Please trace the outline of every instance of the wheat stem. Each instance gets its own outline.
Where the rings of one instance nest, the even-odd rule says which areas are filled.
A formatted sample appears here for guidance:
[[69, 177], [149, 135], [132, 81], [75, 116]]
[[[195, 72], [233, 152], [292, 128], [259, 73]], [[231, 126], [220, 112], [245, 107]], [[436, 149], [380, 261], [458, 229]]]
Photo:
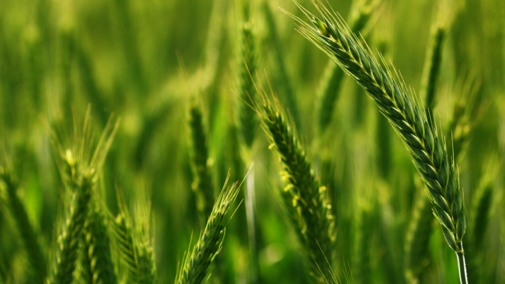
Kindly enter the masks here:
[[39, 283], [43, 283], [46, 275], [46, 261], [40, 245], [37, 239], [37, 236], [35, 231], [29, 220], [28, 214], [17, 194], [17, 184], [11, 174], [7, 169], [0, 168], [0, 180], [5, 182], [8, 199], [8, 206], [15, 221], [18, 229], [21, 235], [21, 239], [24, 244], [28, 257], [29, 262], [36, 274], [38, 284]]
[[[335, 104], [336, 101], [340, 92], [340, 87], [345, 73], [331, 60], [329, 60], [318, 89], [318, 111], [316, 112], [318, 116], [318, 124], [320, 132], [323, 133], [330, 124], [333, 116]], [[370, 18], [372, 10], [380, 1], [376, 1], [372, 4], [363, 3], [358, 1], [356, 5], [355, 4], [349, 16], [351, 24], [352, 30], [359, 33], [367, 24]]]
[[432, 110], [435, 108], [436, 103], [435, 92], [436, 84], [440, 68], [442, 61], [442, 52], [443, 44], [446, 32], [446, 28], [441, 26], [437, 26], [432, 33], [431, 41], [430, 45], [428, 49], [423, 73], [421, 89], [421, 97], [425, 98], [426, 107]]
[[466, 266], [464, 254], [463, 252], [456, 252], [456, 254], [458, 261], [458, 266], [460, 281], [461, 284], [468, 284]]
[[[255, 97], [255, 90], [250, 77], [250, 71], [253, 75], [256, 71], [256, 63], [257, 57], [256, 53], [255, 38], [252, 23], [250, 18], [246, 18], [243, 24], [241, 31], [242, 38], [241, 43], [241, 57], [239, 63], [240, 76], [239, 81], [239, 96], [243, 98], [251, 97]], [[241, 138], [243, 145], [250, 149], [254, 141], [255, 129], [257, 124], [255, 120], [255, 114], [253, 110], [239, 103], [238, 108]]]
[[214, 192], [211, 180], [211, 174], [207, 163], [209, 157], [207, 143], [207, 136], [204, 128], [202, 112], [196, 103], [191, 107], [190, 114], [190, 125], [192, 137], [192, 164], [194, 179], [191, 186], [197, 197], [197, 206], [199, 213], [201, 223], [203, 228], [207, 216], [209, 216], [212, 210], [212, 205], [214, 201]]
[[281, 99], [286, 102], [286, 107], [289, 111], [295, 122], [298, 126], [300, 124], [299, 109], [296, 98], [296, 92], [293, 88], [290, 76], [286, 66], [287, 66], [283, 49], [284, 44], [278, 39], [282, 38], [279, 34], [277, 24], [275, 21], [274, 15], [270, 6], [269, 1], [263, 1], [263, 10], [266, 22], [266, 25], [270, 36], [270, 40], [273, 41], [275, 66], [278, 68], [279, 79], [279, 84], [282, 89], [280, 93], [282, 94]]
[[311, 163], [308, 159], [294, 128], [293, 122], [288, 120], [276, 97], [272, 103], [267, 96], [266, 92], [262, 89], [263, 104], [254, 106], [261, 118], [264, 131], [271, 142], [279, 159], [282, 163], [283, 170], [281, 174], [286, 186], [282, 192], [282, 196], [292, 222], [307, 259], [310, 275], [319, 283], [325, 283], [325, 279], [331, 279], [330, 273], [331, 269], [332, 251], [335, 238], [334, 225], [334, 218], [326, 187], [322, 186], [314, 173]]

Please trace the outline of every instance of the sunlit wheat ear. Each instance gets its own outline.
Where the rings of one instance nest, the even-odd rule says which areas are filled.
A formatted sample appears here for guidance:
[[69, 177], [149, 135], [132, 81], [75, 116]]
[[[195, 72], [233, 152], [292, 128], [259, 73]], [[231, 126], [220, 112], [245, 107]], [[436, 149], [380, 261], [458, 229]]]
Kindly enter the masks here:
[[463, 193], [459, 180], [459, 174], [453, 159], [448, 155], [444, 139], [439, 137], [435, 122], [429, 123], [426, 113], [411, 89], [407, 87], [393, 66], [387, 65], [382, 57], [378, 61], [363, 40], [352, 33], [342, 17], [327, 9], [321, 1], [315, 0], [313, 2], [323, 19], [317, 18], [299, 4], [295, 2], [311, 21], [310, 24], [291, 14], [290, 14], [299, 24], [299, 32], [323, 51], [349, 75], [355, 79], [357, 83], [363, 87], [368, 95], [375, 101], [381, 112], [388, 120], [402, 140], [412, 156], [414, 164], [428, 189], [427, 193], [433, 206], [433, 213], [439, 222], [448, 245], [455, 251], [458, 257], [461, 270], [460, 276], [462, 283], [466, 283], [466, 274], [464, 265], [463, 246], [463, 238], [466, 228]]
[[[61, 211], [66, 216], [60, 216], [61, 223], [57, 240], [57, 247], [49, 279], [49, 283], [72, 283], [76, 266], [76, 262], [87, 216], [97, 177], [101, 174], [100, 171], [118, 126], [118, 121], [113, 128], [111, 118], [96, 145], [93, 142], [89, 109], [82, 127], [76, 125], [72, 138], [59, 141], [55, 135], [51, 137], [56, 149], [58, 164], [66, 189], [66, 194], [70, 194], [70, 204], [65, 205], [68, 209]], [[62, 199], [66, 199], [65, 195]]]
[[[281, 194], [289, 217], [305, 254], [309, 272], [317, 283], [326, 283], [325, 279], [330, 279], [331, 261], [333, 254], [333, 246], [335, 238], [334, 219], [327, 189], [320, 182], [316, 177], [311, 163], [296, 132], [294, 122], [289, 120], [275, 95], [269, 96], [261, 85], [257, 85], [257, 92], [261, 95], [262, 103], [253, 102], [254, 107], [260, 118], [262, 127], [276, 156], [282, 164], [281, 177], [286, 185]], [[330, 261], [330, 265], [326, 260], [326, 256]], [[325, 275], [319, 274], [320, 269]]]
[[197, 242], [192, 249], [186, 251], [182, 260], [178, 267], [176, 278], [174, 283], [179, 284], [197, 284], [202, 283], [207, 276], [209, 267], [222, 248], [224, 238], [227, 224], [229, 219], [228, 214], [238, 195], [240, 186], [236, 181], [231, 187], [226, 187], [228, 180], [229, 174], [219, 197], [216, 200], [212, 211], [209, 217], [205, 228], [199, 237]]

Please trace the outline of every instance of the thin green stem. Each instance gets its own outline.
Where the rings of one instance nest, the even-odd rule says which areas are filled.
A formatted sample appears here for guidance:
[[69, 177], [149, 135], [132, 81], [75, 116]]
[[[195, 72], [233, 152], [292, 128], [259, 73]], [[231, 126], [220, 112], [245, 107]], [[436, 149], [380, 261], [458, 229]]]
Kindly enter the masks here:
[[456, 255], [458, 259], [458, 266], [460, 281], [461, 284], [468, 284], [467, 274], [466, 267], [465, 259], [464, 254], [463, 252], [456, 252]]

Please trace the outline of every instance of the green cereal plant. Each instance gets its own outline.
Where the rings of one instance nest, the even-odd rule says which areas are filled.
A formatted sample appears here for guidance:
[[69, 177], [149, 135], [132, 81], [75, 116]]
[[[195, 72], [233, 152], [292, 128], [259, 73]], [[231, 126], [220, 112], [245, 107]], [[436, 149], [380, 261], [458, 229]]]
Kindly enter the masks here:
[[[263, 0], [262, 9], [270, 40], [272, 40], [274, 56], [273, 60], [275, 65], [278, 69], [279, 80], [278, 81], [279, 85], [282, 89], [283, 98], [285, 99], [287, 109], [288, 109], [296, 124], [300, 124], [299, 109], [296, 98], [296, 92], [293, 87], [293, 83], [290, 77], [287, 69], [286, 58], [283, 49], [285, 44], [280, 39], [283, 37], [279, 35], [278, 28], [274, 15], [270, 6], [270, 1]], [[254, 71], [250, 73], [254, 75]]]
[[84, 227], [83, 258], [86, 275], [88, 283], [96, 284], [117, 283], [117, 279], [112, 260], [110, 238], [109, 238], [106, 219], [103, 212], [96, 205], [95, 208], [90, 208], [89, 216], [86, 220]]
[[[335, 103], [338, 98], [341, 83], [344, 77], [344, 72], [331, 60], [329, 60], [323, 76], [320, 82], [317, 94], [318, 102], [318, 110], [316, 113], [318, 116], [318, 126], [322, 134], [330, 124], [333, 116]], [[374, 10], [381, 1], [376, 1], [370, 2], [367, 0], [360, 0], [358, 1], [354, 1], [352, 10], [349, 16], [351, 29], [352, 30], [358, 33], [364, 29], [369, 21], [371, 15]]]
[[157, 283], [157, 269], [153, 247], [152, 233], [150, 229], [151, 219], [151, 208], [144, 188], [141, 188], [139, 197], [134, 208], [134, 218], [132, 218], [122, 196], [118, 192], [118, 199], [119, 213], [111, 223], [111, 227], [110, 231], [112, 235], [114, 250], [118, 253], [120, 261], [126, 268], [126, 277], [127, 283], [139, 283], [146, 284]]
[[467, 283], [463, 244], [463, 238], [466, 228], [463, 194], [459, 180], [459, 174], [454, 160], [450, 158], [443, 138], [439, 137], [435, 122], [430, 123], [426, 113], [411, 89], [407, 87], [403, 80], [394, 68], [387, 65], [382, 57], [380, 61], [374, 56], [362, 38], [360, 38], [352, 33], [342, 17], [327, 9], [322, 2], [316, 0], [312, 1], [322, 16], [322, 21], [296, 2], [298, 6], [312, 21], [312, 25], [291, 14], [290, 14], [300, 25], [298, 29], [300, 33], [324, 52], [361, 86], [376, 103], [380, 111], [388, 120], [402, 140], [412, 156], [414, 164], [428, 189], [427, 193], [433, 206], [433, 213], [439, 222], [448, 245], [455, 251], [458, 261], [461, 283]]
[[434, 27], [431, 33], [430, 44], [426, 55], [425, 66], [423, 70], [423, 74], [421, 86], [421, 98], [424, 98], [426, 107], [432, 110], [434, 109], [436, 104], [435, 93], [435, 89], [438, 76], [440, 68], [442, 61], [442, 51], [444, 39], [448, 29], [444, 26], [439, 24]]
[[183, 259], [179, 265], [175, 281], [176, 284], [198, 284], [204, 282], [210, 265], [221, 250], [228, 218], [226, 218], [232, 206], [238, 195], [240, 186], [237, 182], [233, 183], [231, 187], [226, 187], [230, 175], [228, 175], [221, 193], [214, 204], [213, 210], [209, 216], [206, 226], [193, 248], [185, 253]]
[[373, 278], [371, 274], [372, 270], [371, 265], [371, 261], [372, 237], [374, 234], [373, 229], [374, 225], [374, 213], [372, 208], [361, 207], [358, 217], [355, 222], [356, 228], [356, 236], [354, 250], [354, 254], [355, 260], [353, 268], [353, 274], [355, 277], [357, 283], [371, 283]]
[[[429, 204], [429, 199], [423, 194], [417, 194], [410, 225], [406, 234], [405, 253], [405, 276], [410, 283], [416, 283], [421, 276], [423, 270], [429, 262], [429, 239], [431, 235], [433, 227], [432, 225], [431, 208]], [[427, 114], [430, 120], [437, 103], [435, 88], [442, 59], [442, 51], [444, 39], [447, 32], [447, 25], [443, 25], [438, 18], [434, 21], [431, 34], [430, 43], [427, 49], [421, 87], [421, 98], [424, 98]]]
[[65, 186], [65, 192], [71, 196], [66, 212], [62, 211], [65, 215], [58, 218], [63, 221], [59, 229], [59, 235], [57, 239], [57, 245], [49, 279], [49, 283], [72, 283], [79, 253], [79, 247], [84, 235], [84, 229], [97, 178], [100, 174], [104, 161], [118, 127], [118, 121], [113, 127], [111, 118], [107, 124], [97, 144], [93, 147], [93, 136], [91, 129], [90, 109], [88, 109], [81, 133], [76, 123], [70, 147], [66, 148], [64, 139], [69, 137], [58, 136], [54, 130], [50, 132], [57, 154], [61, 157], [58, 162]]
[[137, 277], [137, 273], [138, 269], [137, 264], [135, 253], [135, 249], [134, 245], [131, 220], [128, 214], [120, 204], [120, 213], [116, 217], [112, 226], [113, 246], [118, 253], [121, 261], [126, 267], [126, 276], [129, 281], [127, 283], [135, 283]]
[[308, 158], [295, 130], [294, 122], [288, 119], [277, 98], [273, 96], [273, 102], [269, 99], [264, 89], [260, 86], [263, 100], [261, 105], [256, 103], [254, 107], [261, 119], [262, 127], [271, 145], [282, 164], [283, 171], [281, 173], [282, 178], [286, 185], [281, 194], [293, 226], [306, 256], [310, 274], [317, 283], [324, 283], [331, 278], [331, 262], [335, 240], [334, 219], [327, 189], [320, 182], [316, 177], [311, 163]]
[[208, 216], [212, 210], [212, 205], [214, 201], [214, 192], [211, 180], [211, 173], [208, 165], [209, 153], [208, 155], [207, 136], [204, 128], [202, 112], [198, 105], [195, 103], [191, 106], [190, 113], [190, 123], [192, 146], [192, 166], [194, 177], [191, 187], [196, 194], [197, 200], [197, 206], [199, 213], [202, 226], [205, 224], [206, 216]]
[[[250, 9], [250, 1], [243, 1], [246, 3], [240, 3], [239, 7], [243, 6], [243, 21], [241, 26], [240, 24], [240, 33], [241, 35], [239, 43], [240, 49], [239, 70], [239, 79], [238, 94], [241, 98], [245, 98], [249, 96], [254, 97], [255, 95], [255, 91], [254, 86], [250, 78], [250, 71], [253, 75], [256, 71], [257, 59], [257, 55], [255, 37]], [[257, 123], [255, 120], [256, 117], [254, 111], [250, 108], [241, 103], [238, 106], [238, 120], [242, 144], [246, 146], [246, 148], [250, 149], [254, 141], [254, 136]]]
[[466, 250], [472, 257], [468, 262], [469, 271], [468, 278], [471, 283], [490, 282], [490, 280], [485, 278], [491, 267], [481, 266], [487, 260], [486, 249], [486, 235], [487, 237], [491, 217], [495, 208], [496, 200], [499, 200], [499, 194], [495, 193], [496, 179], [497, 181], [501, 168], [498, 157], [493, 155], [487, 158], [482, 170], [480, 182], [472, 196], [472, 201], [469, 212], [470, 214], [468, 229], [468, 242]]
[[155, 255], [153, 247], [153, 241], [151, 227], [152, 220], [151, 217], [151, 204], [148, 198], [146, 189], [143, 187], [139, 191], [139, 196], [135, 199], [137, 200], [134, 208], [135, 212], [134, 218], [136, 227], [135, 228], [135, 248], [137, 263], [137, 283], [142, 284], [152, 284], [157, 282], [157, 268], [155, 259]]
[[429, 245], [430, 237], [432, 233], [433, 225], [432, 209], [429, 200], [419, 186], [418, 189], [418, 194], [415, 195], [416, 202], [412, 211], [412, 215], [409, 226], [407, 230], [405, 244], [405, 276], [408, 283], [418, 283], [424, 269], [429, 264]]
[[458, 96], [454, 101], [452, 113], [448, 128], [453, 139], [452, 147], [456, 160], [461, 159], [465, 152], [469, 141], [474, 130], [482, 115], [491, 102], [479, 98], [478, 94], [480, 89], [481, 82], [472, 75], [459, 77], [455, 87], [454, 94]]
[[27, 254], [28, 260], [36, 276], [35, 278], [36, 283], [43, 283], [47, 272], [46, 265], [46, 260], [41, 246], [37, 239], [37, 234], [30, 221], [26, 209], [17, 194], [18, 185], [13, 175], [7, 166], [5, 167], [0, 167], [0, 181], [4, 183], [5, 185], [7, 195], [6, 201], [9, 210], [14, 220]]

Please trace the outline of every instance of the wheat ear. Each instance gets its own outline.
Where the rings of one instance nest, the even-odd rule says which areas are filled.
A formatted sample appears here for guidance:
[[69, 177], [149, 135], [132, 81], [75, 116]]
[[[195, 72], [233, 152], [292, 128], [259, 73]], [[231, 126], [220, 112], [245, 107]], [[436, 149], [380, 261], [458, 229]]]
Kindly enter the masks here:
[[[334, 225], [334, 219], [326, 187], [322, 186], [316, 177], [311, 163], [308, 159], [294, 128], [293, 122], [289, 120], [276, 97], [271, 101], [261, 85], [258, 91], [262, 93], [263, 104], [255, 104], [255, 108], [261, 119], [263, 129], [271, 143], [270, 148], [274, 149], [277, 156], [282, 163], [283, 170], [281, 174], [286, 186], [282, 192], [282, 197], [306, 257], [310, 273], [318, 283], [325, 283], [330, 278], [332, 251], [335, 238]], [[330, 259], [330, 263], [326, 260], [326, 256]]]
[[50, 283], [66, 283], [71, 284], [75, 275], [73, 275], [76, 265], [76, 261], [78, 256], [79, 246], [90, 201], [92, 188], [93, 184], [94, 172], [88, 171], [83, 174], [75, 184], [75, 194], [73, 199], [73, 203], [70, 208], [70, 215], [65, 221], [65, 226], [58, 239], [58, 248], [56, 260], [56, 265], [54, 265], [52, 274], [50, 279]]
[[[274, 65], [278, 68], [279, 80], [279, 87], [282, 88], [280, 93], [282, 94], [281, 98], [286, 104], [286, 109], [288, 109], [296, 124], [300, 123], [299, 107], [296, 98], [296, 92], [293, 88], [293, 85], [287, 69], [286, 58], [284, 48], [285, 44], [280, 39], [283, 37], [279, 35], [278, 27], [273, 13], [269, 1], [263, 1], [262, 9], [270, 39], [273, 45], [274, 59]], [[253, 71], [251, 74], [255, 74]]]
[[100, 284], [117, 283], [117, 279], [112, 260], [110, 239], [108, 233], [106, 220], [101, 210], [97, 208], [93, 208], [90, 212], [85, 224], [84, 233], [83, 251], [86, 270], [88, 279], [87, 283]]
[[[318, 100], [318, 111], [316, 112], [318, 116], [318, 126], [321, 133], [325, 131], [330, 124], [333, 116], [335, 103], [338, 98], [340, 86], [344, 77], [344, 72], [331, 60], [329, 60], [323, 76], [319, 85], [317, 94]], [[369, 3], [366, 1], [356, 1], [349, 16], [352, 30], [356, 32], [359, 32], [364, 29], [367, 24], [374, 9], [381, 1], [376, 1]]]
[[[249, 75], [249, 71], [256, 72], [257, 56], [255, 37], [252, 20], [250, 13], [249, 1], [245, 1], [242, 5], [238, 5], [239, 7], [243, 6], [243, 22], [240, 29], [241, 39], [239, 42], [240, 47], [239, 74], [239, 80], [238, 93], [240, 97], [244, 98], [248, 96], [255, 97], [255, 89]], [[238, 120], [242, 143], [248, 148], [251, 148], [254, 141], [255, 130], [257, 125], [256, 118], [254, 111], [240, 102], [238, 105]]]
[[79, 246], [82, 240], [84, 226], [88, 213], [96, 179], [100, 172], [113, 139], [119, 125], [119, 120], [113, 125], [111, 116], [97, 144], [93, 150], [93, 135], [91, 131], [91, 124], [90, 109], [88, 108], [82, 131], [78, 128], [76, 119], [73, 120], [75, 124], [73, 141], [71, 147], [66, 149], [63, 141], [64, 137], [58, 137], [55, 131], [50, 132], [53, 143], [59, 155], [58, 165], [66, 187], [66, 192], [71, 194], [72, 198], [69, 208], [69, 212], [66, 217], [60, 216], [63, 221], [57, 241], [57, 247], [50, 277], [48, 283], [66, 283], [70, 284], [74, 279], [74, 272], [79, 252]]
[[432, 110], [434, 109], [436, 104], [435, 91], [436, 84], [438, 77], [439, 72], [442, 61], [442, 52], [443, 44], [446, 33], [446, 29], [443, 25], [438, 25], [433, 29], [431, 37], [429, 48], [428, 48], [426, 57], [421, 86], [421, 97], [425, 99], [426, 107]]
[[206, 226], [192, 250], [188, 250], [185, 254], [179, 266], [175, 281], [176, 284], [199, 284], [203, 282], [206, 277], [210, 265], [221, 250], [225, 234], [225, 230], [227, 223], [227, 216], [231, 207], [238, 195], [239, 191], [239, 185], [237, 181], [230, 187], [226, 188], [229, 176], [229, 174], [221, 193], [214, 204], [213, 210], [209, 216]]
[[329, 11], [319, 0], [312, 1], [323, 16], [323, 20], [318, 19], [297, 3], [307, 16], [313, 20], [311, 25], [292, 15], [300, 23], [299, 32], [327, 54], [348, 74], [354, 78], [357, 82], [377, 104], [381, 112], [389, 121], [403, 141], [413, 158], [413, 162], [427, 187], [434, 214], [440, 224], [447, 242], [457, 255], [460, 271], [460, 283], [467, 283], [466, 276], [466, 268], [464, 262], [463, 238], [466, 228], [463, 194], [459, 181], [459, 177], [454, 160], [449, 158], [444, 140], [438, 137], [435, 123], [430, 123], [423, 108], [419, 104], [413, 93], [405, 84], [393, 67], [388, 67], [383, 59], [379, 62], [372, 53], [363, 40], [352, 34], [344, 20], [338, 15]]
[[17, 183], [15, 179], [8, 168], [0, 168], [0, 180], [5, 184], [7, 193], [7, 201], [8, 207], [14, 219], [21, 236], [21, 241], [23, 242], [28, 258], [30, 264], [36, 275], [37, 283], [43, 283], [47, 272], [46, 265], [46, 261], [41, 247], [37, 239], [35, 231], [29, 220], [29, 218], [25, 208], [17, 194]]
[[[413, 210], [413, 217], [406, 235], [405, 252], [406, 263], [405, 276], [410, 283], [416, 283], [422, 275], [423, 270], [429, 261], [429, 241], [433, 228], [432, 224], [431, 209], [428, 198], [422, 194], [417, 194], [417, 201]], [[424, 100], [427, 114], [431, 118], [437, 102], [435, 89], [437, 80], [439, 76], [439, 71], [442, 60], [442, 51], [445, 35], [447, 32], [447, 26], [441, 24], [438, 18], [433, 24], [430, 40], [430, 44], [427, 49], [424, 69], [421, 86], [421, 96]]]
[[211, 180], [211, 174], [208, 165], [208, 158], [209, 158], [207, 142], [207, 137], [204, 126], [203, 121], [202, 111], [196, 103], [193, 104], [190, 110], [190, 123], [192, 142], [192, 165], [194, 177], [194, 180], [191, 186], [197, 197], [197, 207], [199, 212], [202, 228], [205, 223], [205, 220], [212, 210], [212, 205], [214, 201], [214, 192]]

